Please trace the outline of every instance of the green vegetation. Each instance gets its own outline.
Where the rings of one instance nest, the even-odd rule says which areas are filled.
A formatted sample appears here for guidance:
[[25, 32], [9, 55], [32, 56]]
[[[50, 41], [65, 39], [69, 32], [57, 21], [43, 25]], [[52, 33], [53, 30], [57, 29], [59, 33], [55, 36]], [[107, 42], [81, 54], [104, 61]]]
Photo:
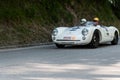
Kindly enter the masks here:
[[114, 12], [116, 16], [120, 19], [120, 0], [112, 0], [113, 4], [112, 7]]
[[84, 18], [83, 17], [89, 20], [91, 20], [96, 16], [100, 18], [102, 24], [107, 25], [114, 25], [118, 27], [118, 29], [120, 25], [118, 19], [114, 13], [110, 3], [109, 4], [108, 0], [62, 0], [64, 1], [60, 0], [0, 0], [0, 46], [6, 45], [23, 44], [32, 43], [47, 42], [51, 41], [51, 33], [52, 29], [58, 26], [72, 26], [76, 24], [80, 19], [80, 18]]

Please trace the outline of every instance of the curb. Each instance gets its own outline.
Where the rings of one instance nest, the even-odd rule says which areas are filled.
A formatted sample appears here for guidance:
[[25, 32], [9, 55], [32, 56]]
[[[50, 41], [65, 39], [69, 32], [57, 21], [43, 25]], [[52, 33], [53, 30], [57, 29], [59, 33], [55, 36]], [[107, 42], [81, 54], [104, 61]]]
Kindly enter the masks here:
[[44, 43], [39, 43], [29, 44], [17, 45], [12, 45], [4, 46], [0, 46], [0, 49], [6, 49], [15, 48], [28, 47], [37, 46], [48, 45], [52, 45], [54, 43], [52, 42], [48, 42]]
[[[38, 46], [47, 45], [51, 45], [55, 43], [52, 42], [48, 42], [44, 43], [39, 43], [29, 44], [17, 45], [12, 45], [4, 46], [0, 46], [0, 49], [5, 49], [16, 48], [27, 47]], [[119, 38], [120, 40], [120, 35]]]

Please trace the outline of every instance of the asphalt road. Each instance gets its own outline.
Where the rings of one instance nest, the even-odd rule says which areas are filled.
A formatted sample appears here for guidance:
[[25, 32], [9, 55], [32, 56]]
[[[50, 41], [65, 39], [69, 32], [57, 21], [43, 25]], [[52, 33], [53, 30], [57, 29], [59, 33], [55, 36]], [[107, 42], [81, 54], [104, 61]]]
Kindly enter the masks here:
[[62, 49], [58, 49], [54, 46], [56, 45], [48, 45], [32, 47], [24, 48], [8, 49], [0, 50], [0, 80], [120, 80], [120, 41], [119, 44], [115, 46], [107, 44], [103, 45], [96, 49], [91, 49], [87, 47], [83, 46], [78, 47], [78, 46], [73, 47], [69, 47]]

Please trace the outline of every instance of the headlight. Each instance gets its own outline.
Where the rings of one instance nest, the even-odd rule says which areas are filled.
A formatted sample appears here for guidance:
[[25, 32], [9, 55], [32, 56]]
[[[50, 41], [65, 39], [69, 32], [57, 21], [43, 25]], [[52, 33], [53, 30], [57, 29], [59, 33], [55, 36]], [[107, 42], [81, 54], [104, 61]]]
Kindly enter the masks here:
[[58, 34], [58, 30], [56, 29], [54, 29], [52, 33], [53, 36], [56, 36]]
[[82, 31], [82, 35], [86, 36], [88, 33], [88, 29], [84, 28]]

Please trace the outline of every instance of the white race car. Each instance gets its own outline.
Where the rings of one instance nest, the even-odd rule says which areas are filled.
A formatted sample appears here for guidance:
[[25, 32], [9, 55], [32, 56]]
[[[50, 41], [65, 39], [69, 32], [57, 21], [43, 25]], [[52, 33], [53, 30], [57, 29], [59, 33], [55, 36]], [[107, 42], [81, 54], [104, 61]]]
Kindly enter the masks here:
[[107, 42], [111, 42], [112, 45], [117, 45], [118, 43], [119, 36], [119, 32], [118, 29], [113, 26], [109, 26], [109, 27], [99, 25], [95, 26], [94, 26], [93, 22], [89, 21], [84, 25], [85, 26], [81, 25], [72, 27], [59, 27], [53, 30], [52, 37], [53, 42], [55, 43], [58, 48], [62, 48], [66, 46], [67, 45], [87, 45], [89, 44], [91, 48], [96, 48], [100, 45], [99, 44]]

